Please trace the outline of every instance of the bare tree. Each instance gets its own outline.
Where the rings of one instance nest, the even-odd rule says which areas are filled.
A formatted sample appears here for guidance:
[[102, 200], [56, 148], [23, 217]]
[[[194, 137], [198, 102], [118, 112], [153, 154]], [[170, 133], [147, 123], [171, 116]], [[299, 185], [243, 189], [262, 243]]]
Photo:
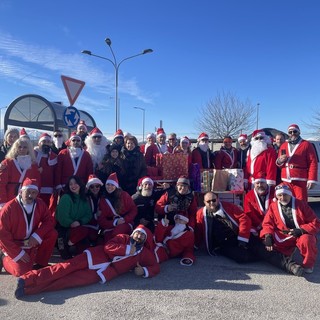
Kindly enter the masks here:
[[218, 93], [214, 99], [209, 101], [205, 106], [200, 109], [200, 115], [196, 122], [196, 126], [200, 131], [204, 131], [209, 134], [210, 138], [218, 139], [227, 136], [236, 137], [241, 133], [250, 133], [254, 125], [256, 112], [256, 108], [248, 99], [245, 101], [241, 101], [236, 95], [229, 92], [227, 93], [223, 92], [222, 94]]
[[303, 122], [306, 127], [310, 129], [310, 131], [308, 134], [311, 138], [316, 140], [320, 140], [320, 111], [318, 110], [312, 110], [313, 113], [310, 121], [306, 122]]

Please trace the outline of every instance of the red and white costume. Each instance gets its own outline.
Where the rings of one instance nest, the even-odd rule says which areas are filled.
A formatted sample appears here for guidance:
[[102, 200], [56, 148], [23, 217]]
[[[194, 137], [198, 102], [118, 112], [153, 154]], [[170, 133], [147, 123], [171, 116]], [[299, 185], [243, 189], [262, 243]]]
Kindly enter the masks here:
[[[15, 276], [19, 276], [32, 269], [34, 263], [45, 266], [48, 262], [52, 254], [57, 237], [57, 232], [54, 228], [54, 221], [50, 213], [48, 208], [42, 199], [38, 198], [35, 200], [33, 210], [30, 214], [30, 221], [28, 224], [27, 213], [19, 200], [20, 196], [18, 196], [6, 204], [2, 209], [0, 213], [0, 249], [4, 252], [5, 256], [3, 260], [3, 264], [6, 271]], [[31, 236], [39, 242], [38, 246], [31, 248], [24, 245], [24, 241], [30, 238]], [[19, 259], [27, 252], [31, 258], [30, 262], [24, 262]]]
[[140, 264], [144, 271], [144, 277], [148, 278], [156, 276], [160, 272], [160, 268], [154, 253], [154, 244], [151, 232], [146, 228], [139, 226], [144, 229], [147, 235], [147, 239], [142, 248], [132, 255], [130, 253], [130, 235], [119, 234], [104, 246], [99, 246], [86, 250], [81, 254], [67, 261], [35, 271], [31, 271], [25, 274], [21, 278], [25, 281], [24, 292], [27, 296], [45, 291], [52, 291], [95, 283], [99, 282], [104, 283], [109, 281], [120, 275], [130, 271]]
[[50, 198], [54, 191], [55, 183], [54, 183], [57, 165], [57, 156], [54, 152], [50, 151], [49, 154], [45, 154], [40, 151], [38, 147], [35, 149], [35, 153], [36, 161], [38, 165], [41, 176], [41, 186], [40, 190], [39, 195], [45, 202], [49, 206], [50, 202]]
[[282, 210], [279, 201], [272, 202], [262, 224], [262, 229], [259, 236], [262, 238], [267, 234], [271, 234], [273, 237], [275, 249], [287, 256], [291, 255], [295, 248], [298, 248], [303, 258], [302, 266], [305, 268], [312, 268], [316, 261], [317, 251], [317, 240], [316, 236], [320, 229], [320, 222], [316, 215], [306, 202], [292, 197], [292, 210], [293, 220], [296, 228], [302, 228], [306, 233], [298, 237], [296, 237], [282, 233], [281, 230], [288, 230]]
[[249, 224], [250, 222], [250, 230], [254, 235], [258, 235], [262, 227], [262, 222], [269, 207], [273, 200], [269, 193], [270, 189], [268, 189], [268, 193], [265, 196], [264, 207], [261, 203], [258, 195], [255, 189], [252, 189], [245, 195], [244, 200], [244, 212], [250, 219]]
[[[223, 213], [230, 220], [232, 224], [234, 229], [238, 229], [238, 240], [240, 240], [248, 243], [250, 235], [250, 223], [249, 219], [240, 208], [232, 203], [226, 202], [220, 202], [220, 209]], [[205, 206], [197, 211], [196, 218], [195, 243], [197, 247], [205, 246], [209, 253], [211, 252], [209, 248], [212, 241], [208, 236], [209, 232], [208, 231], [207, 214], [207, 210]]]
[[214, 159], [215, 170], [216, 169], [228, 169], [237, 168], [238, 164], [238, 151], [233, 146], [230, 153], [224, 148], [222, 147], [216, 155]]
[[69, 177], [73, 175], [77, 175], [86, 184], [89, 175], [93, 173], [93, 165], [92, 160], [90, 154], [86, 151], [82, 149], [78, 158], [77, 163], [71, 156], [68, 148], [60, 151], [58, 156], [58, 160], [55, 183], [57, 187], [62, 186], [63, 187], [66, 183]]
[[[137, 208], [135, 204], [130, 195], [126, 192], [122, 190], [120, 195], [121, 199], [121, 208], [120, 212], [117, 212], [111, 203], [107, 198], [102, 198], [100, 201], [100, 209], [101, 213], [98, 218], [98, 222], [102, 230], [103, 229], [105, 241], [109, 240], [118, 234], [129, 234], [133, 231], [134, 220], [137, 214]], [[124, 219], [125, 223], [116, 225], [120, 218]]]
[[37, 164], [33, 163], [29, 169], [22, 170], [19, 165], [16, 159], [6, 159], [2, 161], [0, 169], [0, 204], [6, 203], [16, 197], [24, 179], [27, 177], [31, 179], [36, 179], [39, 185], [41, 185], [41, 176]]
[[143, 153], [145, 157], [145, 161], [147, 166], [155, 167], [156, 165], [156, 157], [160, 152], [158, 147], [156, 144], [152, 144], [150, 145], [146, 144], [144, 148], [144, 152]]
[[294, 196], [299, 199], [307, 200], [307, 182], [317, 183], [318, 173], [318, 167], [317, 156], [315, 151], [311, 143], [305, 140], [301, 139], [294, 147], [292, 151], [290, 151], [288, 140], [282, 144], [279, 150], [278, 157], [280, 157], [283, 153], [287, 155], [288, 158], [286, 162], [280, 165], [278, 165], [281, 169], [281, 177], [282, 181], [287, 183], [290, 187], [293, 192]]

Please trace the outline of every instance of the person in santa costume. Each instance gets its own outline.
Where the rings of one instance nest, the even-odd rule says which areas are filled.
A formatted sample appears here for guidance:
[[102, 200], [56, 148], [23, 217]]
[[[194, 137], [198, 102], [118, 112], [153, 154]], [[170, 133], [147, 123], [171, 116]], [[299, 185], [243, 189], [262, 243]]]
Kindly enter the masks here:
[[234, 260], [239, 263], [243, 263], [257, 261], [253, 250], [256, 240], [250, 234], [250, 218], [244, 214], [243, 210], [235, 204], [227, 202], [220, 201], [217, 193], [209, 192], [204, 195], [204, 204], [206, 205], [198, 210], [196, 216], [195, 243], [196, 247], [200, 248], [205, 247], [209, 255], [213, 256], [218, 255], [222, 255]]
[[207, 134], [203, 132], [202, 132], [197, 139], [198, 143], [197, 147], [192, 151], [192, 163], [198, 163], [201, 170], [202, 169], [208, 169], [213, 168], [213, 155], [209, 147], [209, 138]]
[[105, 136], [104, 136], [99, 128], [95, 127], [89, 134], [86, 138], [85, 140], [86, 150], [90, 155], [93, 163], [93, 171], [96, 172], [101, 166], [102, 161], [105, 156], [107, 152], [107, 146], [109, 142]]
[[120, 129], [118, 129], [114, 134], [112, 144], [107, 146], [108, 153], [110, 153], [109, 148], [112, 145], [116, 147], [119, 153], [124, 145], [124, 132]]
[[170, 153], [174, 153], [174, 149], [179, 145], [179, 142], [178, 142], [176, 133], [171, 133], [168, 135], [167, 144], [167, 152]]
[[55, 188], [54, 177], [56, 172], [57, 162], [57, 156], [51, 149], [52, 143], [52, 139], [50, 135], [46, 133], [42, 133], [40, 137], [38, 142], [38, 146], [34, 148], [35, 155], [41, 177], [41, 186], [40, 190], [39, 195], [45, 202], [49, 208], [50, 203], [51, 195], [56, 192]]
[[181, 138], [180, 141], [179, 145], [175, 147], [173, 153], [180, 153], [187, 154], [188, 156], [188, 166], [189, 170], [192, 163], [192, 159], [191, 144], [189, 138], [186, 136], [185, 136]]
[[155, 134], [151, 133], [150, 132], [147, 136], [147, 142], [144, 146], [140, 146], [144, 148], [140, 148], [141, 152], [144, 154], [146, 165], [150, 167], [156, 167], [156, 157], [160, 152], [158, 147], [156, 144], [156, 138]]
[[25, 138], [20, 138], [16, 140], [6, 156], [6, 159], [1, 162], [0, 169], [0, 208], [7, 202], [17, 196], [23, 180], [27, 177], [37, 180], [40, 187], [41, 183], [41, 177], [38, 166], [36, 162], [35, 156], [34, 152], [33, 147], [29, 139]]
[[215, 169], [233, 169], [238, 167], [238, 154], [237, 149], [232, 146], [232, 138], [229, 136], [225, 136], [223, 140], [223, 144], [220, 149], [217, 153], [215, 157], [214, 162]]
[[260, 236], [264, 241], [266, 251], [270, 252], [275, 251], [279, 252], [292, 261], [295, 249], [298, 249], [303, 259], [302, 264], [303, 270], [295, 264], [295, 268], [290, 272], [296, 275], [302, 275], [302, 272], [307, 273], [312, 273], [316, 260], [318, 250], [317, 247], [317, 235], [320, 229], [320, 221], [314, 212], [305, 201], [293, 197], [292, 191], [288, 185], [281, 184], [276, 187], [275, 193], [277, 201], [271, 204], [263, 221]]
[[274, 188], [276, 181], [277, 168], [275, 163], [276, 161], [276, 153], [273, 147], [268, 147], [267, 143], [269, 139], [263, 130], [255, 130], [252, 135], [251, 142], [251, 147], [248, 152], [246, 167], [244, 171], [244, 178], [245, 186], [247, 190], [252, 190], [254, 181], [254, 176], [259, 172], [265, 174], [267, 183], [271, 189], [270, 192], [273, 197]]
[[54, 153], [58, 155], [61, 150], [67, 148], [67, 146], [64, 141], [65, 140], [63, 134], [62, 130], [58, 129], [55, 129], [53, 133], [52, 144], [51, 148]]
[[281, 178], [283, 182], [289, 184], [295, 197], [307, 201], [308, 197], [307, 190], [312, 188], [317, 184], [318, 174], [318, 164], [316, 152], [311, 143], [301, 138], [299, 125], [293, 124], [288, 127], [289, 139], [281, 145], [278, 153], [278, 157], [276, 162], [277, 166], [281, 168]]
[[58, 243], [58, 247], [60, 254], [63, 259], [69, 259], [72, 255], [72, 249], [76, 249], [76, 253], [81, 253], [84, 247], [89, 246], [88, 239], [90, 229], [86, 225], [92, 218], [92, 213], [85, 191], [85, 186], [81, 179], [77, 176], [71, 176], [68, 180], [65, 187], [65, 192], [60, 199], [55, 212], [55, 217], [57, 221], [56, 230], [57, 228], [59, 234]]
[[23, 182], [19, 195], [7, 203], [0, 212], [0, 269], [0, 273], [3, 266], [7, 272], [17, 277], [33, 269], [41, 268], [47, 266], [57, 239], [57, 233], [54, 227], [54, 221], [45, 203], [37, 196], [39, 192], [37, 181], [33, 179], [26, 178]]
[[116, 173], [112, 173], [108, 178], [105, 185], [107, 191], [105, 197], [100, 202], [100, 206], [99, 206], [101, 213], [98, 218], [98, 222], [100, 226], [103, 231], [105, 243], [106, 242], [118, 234], [129, 234], [133, 231], [134, 220], [137, 214], [137, 208], [130, 195], [126, 192], [119, 188], [119, 184], [118, 179]]
[[85, 140], [88, 135], [88, 129], [84, 120], [80, 120], [77, 126], [76, 134], [81, 138], [81, 145], [84, 149], [86, 145], [85, 143]]
[[6, 155], [9, 151], [14, 142], [19, 138], [19, 130], [16, 128], [9, 128], [5, 131], [3, 139], [3, 143], [0, 147], [0, 162], [2, 162], [5, 158]]
[[160, 184], [158, 189], [154, 189], [154, 181], [149, 177], [146, 176], [139, 179], [138, 184], [138, 189], [136, 193], [131, 196], [137, 208], [138, 213], [137, 214], [134, 221], [134, 227], [141, 224], [149, 228], [153, 234], [154, 231], [156, 222], [157, 222], [157, 218], [155, 214], [155, 205], [162, 195], [170, 186], [167, 182], [162, 184], [160, 189]]
[[168, 147], [166, 143], [166, 134], [163, 128], [158, 128], [156, 132], [156, 145], [158, 148], [159, 153], [164, 154], [164, 153], [168, 153]]
[[81, 147], [81, 138], [74, 131], [69, 138], [69, 145], [67, 149], [64, 149], [59, 152], [57, 168], [55, 178], [55, 184], [58, 191], [62, 190], [70, 176], [76, 175], [86, 184], [89, 175], [93, 173], [93, 165], [91, 157], [89, 153]]
[[104, 246], [99, 246], [90, 248], [72, 259], [37, 271], [28, 272], [19, 278], [17, 287], [15, 291], [15, 295], [17, 299], [21, 299], [26, 295], [36, 294], [41, 292], [62, 290], [62, 289], [87, 285], [100, 282], [101, 284], [108, 283], [113, 279], [132, 270], [137, 277], [150, 278], [156, 276], [160, 271], [160, 266], [156, 259], [154, 252], [155, 246], [151, 232], [141, 224], [130, 235], [124, 234], [119, 234], [112, 239]]
[[240, 134], [240, 136], [238, 138], [239, 148], [237, 149], [238, 153], [238, 168], [243, 169], [245, 169], [246, 165], [247, 156], [250, 145], [248, 142], [248, 138], [247, 134]]

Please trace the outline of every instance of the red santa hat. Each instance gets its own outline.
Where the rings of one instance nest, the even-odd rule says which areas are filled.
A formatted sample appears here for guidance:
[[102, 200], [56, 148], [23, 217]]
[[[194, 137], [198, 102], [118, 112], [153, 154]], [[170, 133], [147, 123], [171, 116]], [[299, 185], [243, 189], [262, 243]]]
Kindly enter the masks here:
[[119, 184], [117, 176], [118, 175], [114, 172], [115, 173], [110, 174], [105, 184], [111, 184], [117, 187], [118, 188], [119, 188]]
[[198, 139], [198, 141], [205, 140], [209, 140], [209, 136], [204, 132], [202, 132], [198, 137], [197, 141]]
[[149, 177], [146, 176], [141, 178], [138, 181], [138, 187], [141, 191], [142, 187], [142, 185], [145, 183], [149, 182], [153, 187], [154, 185], [154, 181]]
[[43, 141], [46, 140], [52, 142], [52, 138], [49, 134], [45, 133], [41, 134], [38, 142], [39, 144]]
[[124, 134], [122, 130], [120, 129], [119, 129], [115, 132], [114, 136], [114, 140], [116, 138], [122, 138], [120, 137], [124, 138]]
[[179, 184], [185, 184], [189, 186], [190, 186], [190, 180], [185, 176], [180, 176], [178, 179], [176, 184], [178, 185]]
[[20, 131], [20, 137], [29, 137], [25, 129], [26, 128], [22, 128]]
[[288, 132], [292, 130], [297, 130], [300, 134], [300, 129], [298, 125], [296, 124], [291, 124], [288, 128]]
[[162, 136], [166, 136], [165, 132], [163, 128], [158, 128], [156, 132], [156, 136], [158, 137]]
[[264, 137], [266, 136], [265, 131], [261, 129], [259, 129], [255, 130], [252, 134], [252, 138], [258, 137], [260, 136]]
[[91, 137], [97, 136], [101, 136], [103, 135], [100, 129], [96, 127], [94, 128], [93, 128], [89, 134]]
[[34, 179], [26, 178], [23, 182], [21, 189], [21, 190], [34, 189], [38, 191], [39, 190], [38, 187], [38, 183], [36, 179]]
[[141, 224], [139, 225], [132, 231], [131, 236], [133, 236], [133, 234], [137, 231], [138, 231], [144, 234], [147, 240], [147, 233], [145, 229], [145, 226]]
[[255, 173], [254, 176], [254, 182], [265, 182], [265, 183], [267, 182], [266, 177], [266, 176], [265, 172], [260, 171], [260, 172]]
[[84, 120], [80, 120], [78, 124], [77, 129], [78, 130], [81, 128], [79, 127], [84, 127], [87, 132], [87, 128], [86, 124]]
[[187, 224], [189, 221], [189, 219], [185, 216], [180, 214], [176, 214], [174, 217], [174, 220], [180, 219], [186, 222]]
[[241, 141], [247, 141], [248, 137], [247, 134], [240, 134], [240, 137], [239, 135], [238, 139], [239, 144]]
[[281, 184], [275, 187], [275, 194], [276, 196], [280, 194], [286, 194], [292, 196], [292, 192], [289, 186], [284, 184]]
[[180, 143], [181, 145], [183, 142], [187, 142], [189, 146], [190, 142], [190, 141], [188, 137], [186, 136], [185, 136], [181, 138]]
[[71, 141], [73, 138], [77, 138], [81, 140], [81, 137], [74, 131], [73, 131], [70, 136], [68, 140]]
[[103, 185], [102, 181], [98, 178], [97, 177], [96, 175], [92, 174], [90, 176], [89, 174], [87, 185], [86, 183], [86, 188], [90, 189], [89, 188], [90, 186], [94, 184], [99, 184], [101, 186]]

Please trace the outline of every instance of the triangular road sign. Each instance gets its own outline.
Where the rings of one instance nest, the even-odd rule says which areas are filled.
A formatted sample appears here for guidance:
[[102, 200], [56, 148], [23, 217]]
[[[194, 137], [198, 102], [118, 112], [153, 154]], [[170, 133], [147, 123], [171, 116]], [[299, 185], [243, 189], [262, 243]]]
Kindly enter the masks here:
[[82, 90], [85, 84], [85, 82], [80, 80], [75, 79], [65, 76], [62, 75], [61, 78], [71, 106], [73, 106], [78, 97]]

